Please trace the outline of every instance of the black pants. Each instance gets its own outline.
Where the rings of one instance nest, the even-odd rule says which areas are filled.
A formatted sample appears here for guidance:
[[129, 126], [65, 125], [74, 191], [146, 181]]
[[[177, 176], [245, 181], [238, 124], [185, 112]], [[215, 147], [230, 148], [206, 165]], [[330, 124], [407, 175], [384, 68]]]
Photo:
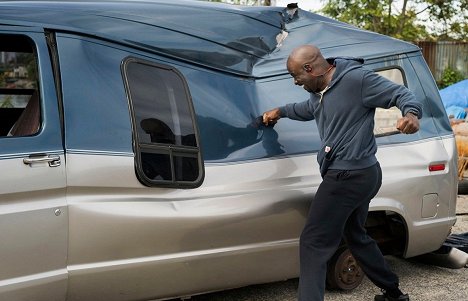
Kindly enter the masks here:
[[368, 236], [364, 227], [368, 212], [370, 200], [376, 195], [381, 186], [382, 176], [380, 165], [378, 164], [364, 169], [347, 171], [341, 170], [329, 170], [325, 175], [310, 206], [308, 217], [300, 239], [300, 269], [299, 296], [298, 301], [322, 301], [324, 297], [327, 263], [339, 246], [342, 238], [344, 238], [351, 252], [369, 279], [379, 287], [388, 290], [398, 288], [398, 278], [388, 267], [383, 256], [374, 240]]

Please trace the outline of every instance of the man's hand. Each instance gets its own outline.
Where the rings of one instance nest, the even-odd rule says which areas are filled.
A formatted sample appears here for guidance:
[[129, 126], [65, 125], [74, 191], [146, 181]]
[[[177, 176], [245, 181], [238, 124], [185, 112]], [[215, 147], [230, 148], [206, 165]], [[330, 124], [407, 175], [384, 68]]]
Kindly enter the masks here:
[[273, 109], [264, 113], [263, 114], [263, 123], [267, 126], [276, 124], [276, 123], [280, 118], [280, 112], [279, 108], [274, 108], [276, 109]]
[[411, 134], [416, 133], [419, 129], [419, 121], [417, 116], [412, 113], [408, 113], [403, 117], [399, 119], [398, 119], [396, 128], [402, 133], [407, 134]]

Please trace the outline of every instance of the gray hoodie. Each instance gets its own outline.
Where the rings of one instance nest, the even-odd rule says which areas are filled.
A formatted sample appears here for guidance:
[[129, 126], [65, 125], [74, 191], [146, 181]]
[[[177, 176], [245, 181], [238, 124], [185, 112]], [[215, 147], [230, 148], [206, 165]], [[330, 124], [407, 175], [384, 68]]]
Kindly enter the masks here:
[[322, 143], [317, 159], [323, 177], [328, 169], [352, 170], [366, 168], [374, 165], [377, 161], [375, 154], [377, 150], [377, 146], [373, 132], [375, 108], [379, 107], [383, 108], [398, 107], [402, 112], [403, 116], [411, 111], [421, 118], [422, 114], [422, 104], [416, 100], [413, 94], [405, 87], [388, 80], [372, 71], [362, 68], [363, 59], [345, 58], [332, 58], [327, 60], [337, 68], [329, 85], [323, 93], [310, 93], [310, 99], [300, 103], [292, 103], [280, 108], [281, 116], [296, 120], [306, 121], [315, 119]]

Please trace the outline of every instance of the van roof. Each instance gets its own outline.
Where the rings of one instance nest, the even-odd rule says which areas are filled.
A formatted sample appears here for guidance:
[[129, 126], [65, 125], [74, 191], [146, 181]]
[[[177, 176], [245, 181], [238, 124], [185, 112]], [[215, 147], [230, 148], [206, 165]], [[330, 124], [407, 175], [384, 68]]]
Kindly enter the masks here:
[[248, 7], [189, 0], [130, 1], [0, 1], [0, 24], [7, 25], [39, 27], [55, 31], [72, 32], [114, 41], [225, 72], [258, 78], [287, 73], [284, 62], [293, 48], [305, 44], [313, 44], [320, 48], [325, 56], [351, 56], [370, 58], [400, 54], [420, 50], [415, 45], [375, 33], [359, 29], [347, 24], [299, 9], [293, 14], [288, 14], [291, 10], [278, 7]]

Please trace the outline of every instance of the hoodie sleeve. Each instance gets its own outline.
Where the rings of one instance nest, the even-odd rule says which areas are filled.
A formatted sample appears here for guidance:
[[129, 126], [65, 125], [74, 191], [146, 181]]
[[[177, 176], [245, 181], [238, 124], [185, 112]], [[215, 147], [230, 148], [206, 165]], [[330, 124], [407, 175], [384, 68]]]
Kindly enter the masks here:
[[422, 116], [422, 106], [421, 102], [417, 101], [413, 93], [408, 89], [405, 86], [397, 84], [376, 73], [369, 70], [365, 70], [363, 76], [361, 94], [362, 92], [362, 99], [364, 106], [374, 108], [378, 107], [387, 109], [394, 106], [398, 107], [401, 111], [404, 117], [408, 112], [411, 112], [418, 116], [419, 120]]
[[296, 103], [291, 103], [281, 107], [279, 107], [280, 113], [280, 117], [286, 117], [290, 119], [302, 121], [307, 121], [314, 120], [313, 109], [311, 102], [311, 100], [310, 99], [305, 101]]

